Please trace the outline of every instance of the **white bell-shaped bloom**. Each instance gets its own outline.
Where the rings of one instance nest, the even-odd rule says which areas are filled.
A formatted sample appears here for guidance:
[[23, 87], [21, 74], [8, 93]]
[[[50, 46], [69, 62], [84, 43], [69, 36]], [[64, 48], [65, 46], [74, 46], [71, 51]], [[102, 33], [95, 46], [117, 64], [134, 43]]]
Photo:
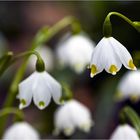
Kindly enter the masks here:
[[136, 130], [127, 124], [119, 126], [115, 129], [115, 130], [111, 136], [110, 140], [140, 140], [136, 131]]
[[54, 134], [58, 135], [60, 132], [64, 132], [65, 135], [68, 136], [73, 134], [76, 128], [78, 128], [83, 131], [85, 132], [89, 132], [91, 127], [93, 124], [93, 123], [89, 109], [82, 104], [75, 100], [70, 100], [72, 101], [69, 101], [62, 106], [58, 108], [59, 109], [55, 112], [54, 119], [54, 123], [55, 127]]
[[103, 37], [99, 43], [98, 43], [93, 52], [90, 65], [91, 71], [91, 77], [92, 77], [101, 72], [102, 72], [104, 68], [108, 73], [110, 73], [114, 75], [121, 69], [122, 63], [127, 69], [136, 70], [136, 68], [133, 62], [132, 58], [130, 54], [127, 50], [122, 44], [112, 37], [107, 37], [109, 38]]
[[35, 72], [26, 79], [19, 84], [19, 95], [17, 96], [20, 100], [20, 103], [19, 108], [22, 109], [30, 105], [32, 99], [32, 97], [35, 104], [39, 109], [43, 109], [47, 106], [48, 106], [51, 100], [51, 97], [53, 97], [54, 101], [59, 104], [60, 102], [61, 94], [62, 94], [61, 90], [61, 85], [50, 75], [45, 71], [43, 72]]
[[4, 140], [37, 140], [41, 139], [38, 137], [40, 137], [38, 133], [32, 126], [25, 122], [18, 122], [20, 123], [16, 123], [8, 128], [4, 134], [3, 137]]
[[90, 59], [95, 45], [93, 41], [89, 39], [86, 35], [82, 34], [78, 34], [80, 35], [67, 36], [69, 37], [62, 38], [62, 39], [56, 48], [56, 52], [58, 59], [59, 62], [61, 66], [70, 66], [75, 72], [80, 73], [84, 71], [86, 67], [90, 62]]
[[[54, 56], [53, 52], [50, 48], [45, 46], [42, 46], [36, 49], [36, 50], [41, 56], [45, 64], [45, 67], [47, 71], [51, 71], [53, 69], [54, 65]], [[33, 71], [35, 70], [35, 68], [37, 57], [33, 55], [31, 55], [29, 59], [29, 61], [28, 68]]]
[[136, 99], [140, 98], [140, 70], [136, 71], [131, 71], [126, 73], [122, 78], [118, 86], [117, 91], [118, 91], [117, 93], [117, 97], [120, 97], [117, 99], [125, 99], [131, 97], [131, 99]]

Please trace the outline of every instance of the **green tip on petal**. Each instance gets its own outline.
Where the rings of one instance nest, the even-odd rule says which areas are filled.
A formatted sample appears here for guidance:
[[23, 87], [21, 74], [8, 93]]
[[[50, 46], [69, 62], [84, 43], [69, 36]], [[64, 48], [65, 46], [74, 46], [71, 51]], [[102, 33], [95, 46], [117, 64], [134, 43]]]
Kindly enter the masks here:
[[20, 102], [19, 109], [23, 109], [26, 105], [26, 100], [25, 99], [21, 99]]
[[39, 107], [40, 109], [44, 109], [45, 105], [46, 104], [42, 101], [39, 102]]
[[74, 130], [71, 128], [66, 128], [64, 129], [64, 133], [67, 137], [68, 136], [72, 135]]
[[139, 97], [136, 95], [132, 95], [130, 98], [131, 101], [135, 103], [139, 101]]
[[97, 69], [96, 65], [92, 64], [91, 66], [91, 70], [90, 77], [92, 78], [96, 75], [97, 71]]
[[111, 65], [109, 69], [109, 71], [112, 75], [116, 75], [116, 74], [118, 70], [116, 66], [115, 65]]
[[87, 133], [89, 132], [92, 126], [92, 121], [91, 123], [83, 124], [80, 126], [80, 129]]
[[132, 59], [130, 60], [129, 61], [128, 65], [131, 70], [137, 70], [137, 69], [134, 64]]

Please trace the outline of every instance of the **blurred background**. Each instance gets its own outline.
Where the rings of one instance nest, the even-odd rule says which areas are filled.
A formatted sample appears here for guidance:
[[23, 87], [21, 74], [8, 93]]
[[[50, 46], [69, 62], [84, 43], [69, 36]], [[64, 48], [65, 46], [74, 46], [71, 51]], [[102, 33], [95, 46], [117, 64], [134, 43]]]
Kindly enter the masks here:
[[[52, 25], [54, 24], [63, 18], [70, 15], [77, 17], [82, 25], [82, 29], [88, 34], [93, 41], [97, 44], [99, 40], [103, 37], [102, 30], [102, 26], [105, 18], [108, 13], [112, 11], [116, 11], [128, 16], [131, 20], [140, 21], [140, 1], [119, 1], [115, 0], [113, 1], [65, 1], [46, 1], [38, 2], [40, 1], [32, 2], [0, 2], [0, 57], [5, 51], [9, 50], [13, 51], [15, 54], [26, 50], [30, 47], [32, 39], [38, 30], [45, 25]], [[58, 80], [66, 80], [69, 84], [74, 94], [74, 98], [81, 102], [91, 110], [95, 124], [89, 134], [85, 134], [78, 131], [73, 135], [68, 138], [72, 139], [75, 138], [108, 139], [113, 131], [119, 123], [119, 112], [122, 107], [126, 105], [130, 105], [140, 114], [139, 106], [139, 102], [133, 103], [128, 100], [120, 102], [115, 102], [114, 97], [116, 90], [117, 85], [121, 77], [127, 70], [123, 67], [115, 77], [105, 72], [103, 72], [91, 79], [89, 75], [90, 71], [86, 69], [82, 74], [77, 74], [70, 69], [66, 68], [62, 70], [57, 69], [53, 69], [49, 72]], [[62, 135], [55, 137], [51, 134], [54, 127], [53, 124], [53, 114], [57, 107], [57, 104], [51, 103], [45, 110], [41, 111], [37, 109], [34, 105], [24, 109], [26, 120], [38, 130], [43, 138], [67, 138]], [[140, 42], [139, 43], [140, 34], [136, 31], [129, 25], [121, 19], [117, 17], [112, 16], [111, 20], [113, 25], [113, 36], [123, 44], [129, 51], [133, 55], [133, 51], [139, 50]], [[0, 104], [1, 108], [5, 100], [7, 91], [19, 65], [17, 63], [7, 71], [2, 77], [0, 81]], [[59, 33], [45, 45], [48, 46], [54, 51], [59, 39], [70, 29], [66, 29]], [[27, 69], [25, 77], [31, 73], [31, 71]], [[19, 101], [15, 98], [15, 106], [18, 106]], [[11, 123], [9, 120], [9, 126]]]

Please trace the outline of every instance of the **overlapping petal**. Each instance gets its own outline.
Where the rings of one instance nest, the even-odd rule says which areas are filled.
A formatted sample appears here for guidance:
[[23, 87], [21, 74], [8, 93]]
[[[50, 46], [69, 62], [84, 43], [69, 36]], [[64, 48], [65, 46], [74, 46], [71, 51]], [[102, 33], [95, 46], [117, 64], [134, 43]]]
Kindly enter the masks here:
[[51, 100], [51, 92], [48, 86], [47, 87], [46, 81], [43, 77], [43, 75], [38, 75], [36, 79], [35, 80], [33, 87], [33, 100], [35, 104], [38, 108], [42, 110], [43, 109], [47, 106], [48, 106]]
[[19, 98], [21, 103], [20, 104], [19, 108], [22, 109], [28, 106], [31, 103], [32, 97], [35, 104], [38, 108], [42, 110], [43, 109], [47, 106], [48, 106], [51, 100], [51, 97], [53, 97], [54, 101], [59, 104], [60, 104], [60, 100], [62, 93], [61, 85], [52, 77], [46, 72], [45, 71], [43, 72], [35, 72], [29, 77], [19, 84], [19, 93], [18, 98]]
[[58, 109], [55, 114], [54, 117], [55, 131], [56, 129], [57, 134], [61, 131], [63, 131], [65, 135], [72, 135], [70, 134], [74, 133], [75, 129], [78, 128], [83, 131], [85, 132], [89, 132], [90, 129], [93, 124], [93, 123], [90, 112], [85, 106], [80, 103], [79, 104], [76, 100], [72, 100], [70, 101], [69, 101], [65, 104], [59, 108]]
[[118, 126], [111, 136], [110, 140], [139, 140], [139, 138], [135, 129], [130, 126], [131, 125], [126, 124], [125, 125], [119, 126]]
[[122, 64], [127, 68], [132, 70], [136, 70], [136, 68], [133, 62], [132, 58], [130, 54], [127, 50], [122, 44], [112, 37], [107, 37], [109, 38], [103, 37], [100, 42], [99, 42], [95, 48], [91, 58], [90, 69], [91, 67], [91, 77], [92, 77], [97, 74], [103, 71], [104, 68], [108, 73], [110, 73], [114, 75], [121, 69], [122, 65]]
[[86, 67], [89, 64], [92, 53], [95, 45], [93, 41], [88, 38], [85, 34], [78, 34], [80, 35], [76, 35], [70, 36], [64, 39], [61, 40], [59, 44], [56, 51], [58, 58], [62, 65], [70, 66], [72, 69], [78, 73], [81, 73]]
[[46, 82], [46, 84], [51, 92], [52, 96], [54, 100], [57, 104], [61, 104], [60, 101], [60, 99], [62, 95], [62, 88], [60, 84], [52, 77], [47, 73], [44, 73], [44, 77], [46, 81], [48, 81], [50, 82]]
[[136, 67], [134, 66], [132, 58], [130, 54], [126, 48], [118, 41], [112, 37], [109, 38], [110, 45], [111, 43], [113, 47], [112, 47], [120, 60], [126, 68], [134, 70], [136, 70]]

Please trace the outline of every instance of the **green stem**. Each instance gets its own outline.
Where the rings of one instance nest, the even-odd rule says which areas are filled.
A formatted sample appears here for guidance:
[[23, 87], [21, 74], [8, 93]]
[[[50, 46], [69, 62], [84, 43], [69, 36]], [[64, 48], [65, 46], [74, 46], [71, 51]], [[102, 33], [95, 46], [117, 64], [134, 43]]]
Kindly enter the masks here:
[[110, 37], [112, 33], [112, 25], [110, 19], [111, 16], [114, 15], [115, 15], [121, 18], [133, 27], [138, 31], [140, 31], [138, 27], [139, 23], [138, 25], [138, 22], [134, 22], [132, 21], [128, 18], [120, 13], [116, 12], [111, 12], [106, 16], [103, 26], [103, 35], [106, 37]]
[[[59, 32], [66, 27], [70, 25], [75, 24], [73, 23], [78, 21], [73, 17], [67, 17], [63, 19], [57, 23], [53, 26], [49, 28], [47, 27], [42, 28], [37, 34], [33, 40], [31, 47], [29, 50], [32, 51], [36, 49], [36, 48], [41, 46], [46, 42], [48, 41]], [[28, 58], [30, 57], [27, 56], [24, 61], [24, 62], [20, 67], [17, 72], [13, 80], [7, 95], [7, 97], [3, 106], [4, 107], [8, 107], [12, 105], [14, 100], [16, 96], [16, 94], [18, 90], [18, 85], [21, 80], [22, 79], [25, 72], [28, 61]], [[6, 122], [7, 118], [6, 116], [4, 119], [5, 120], [0, 121], [0, 125], [2, 121], [5, 122]], [[76, 30], [76, 26], [72, 26], [73, 30]], [[4, 127], [5, 127], [4, 122], [2, 128], [4, 129]]]
[[43, 60], [39, 53], [36, 51], [27, 51], [29, 52], [25, 52], [20, 54], [16, 56], [12, 59], [11, 64], [18, 60], [20, 60], [18, 59], [26, 56], [35, 55], [37, 57], [36, 66], [36, 70], [39, 72], [41, 72], [45, 70], [45, 65]]
[[0, 111], [0, 118], [6, 115], [13, 114], [15, 114], [17, 116], [18, 120], [22, 120], [20, 121], [24, 120], [24, 115], [22, 111], [18, 109], [14, 108], [6, 108], [1, 110]]
[[136, 112], [130, 107], [126, 106], [128, 107], [123, 108], [120, 114], [121, 118], [126, 121], [127, 120], [129, 120], [136, 130], [140, 138], [140, 119]]
[[9, 66], [10, 64], [10, 62], [13, 56], [13, 53], [11, 52], [6, 53], [3, 57], [0, 58], [0, 77], [2, 75]]
[[[30, 52], [25, 52], [15, 56], [16, 57], [13, 57], [6, 68], [5, 67], [5, 71], [6, 69], [7, 68], [21, 58], [26, 56], [35, 55], [37, 58], [36, 66], [36, 70], [39, 72], [41, 72], [45, 70], [45, 65], [39, 53], [35, 51], [28, 51]], [[21, 114], [21, 113], [19, 114], [17, 110], [17, 109], [12, 108], [14, 109], [5, 108], [7, 109], [3, 109], [0, 113], [0, 116], [5, 114], [9, 114], [7, 113], [12, 112], [20, 116]], [[0, 119], [0, 135], [2, 135], [4, 129], [6, 124], [5, 121], [6, 121], [8, 116], [4, 116], [6, 117]], [[8, 102], [13, 102], [14, 98], [13, 99], [12, 95], [9, 95], [7, 99], [5, 100]], [[16, 85], [12, 85], [14, 86]], [[14, 88], [16, 87], [12, 87]]]
[[61, 96], [60, 102], [62, 102], [63, 104], [63, 102], [71, 100], [73, 98], [73, 94], [70, 88], [67, 83], [63, 82], [61, 82], [62, 88], [62, 98]]
[[41, 58], [40, 54], [36, 51], [31, 51], [27, 52], [24, 52], [20, 54], [15, 56], [12, 58], [13, 54], [12, 52], [9, 52], [0, 59], [0, 76], [4, 73], [7, 68], [8, 70], [8, 66], [9, 67], [14, 63], [21, 58], [26, 56], [35, 55], [37, 57], [36, 66], [36, 70], [39, 72], [41, 72], [45, 70], [45, 65], [42, 58]]
[[[14, 108], [6, 108], [1, 110], [0, 111], [0, 119], [2, 119], [2, 118], [7, 116], [7, 118], [9, 114], [13, 114], [17, 116], [15, 117], [19, 120], [17, 121], [23, 121], [24, 119], [24, 115], [22, 111], [18, 109]], [[2, 137], [4, 131], [3, 126], [2, 124], [3, 124], [3, 121], [2, 123], [0, 126], [0, 137]]]
[[13, 52], [7, 52], [7, 53], [3, 55], [0, 59], [0, 67], [1, 65], [5, 59], [6, 58], [9, 56], [13, 56]]
[[[57, 23], [53, 26], [49, 28], [45, 29], [47, 30], [45, 32], [43, 27], [37, 34], [32, 43], [32, 45], [30, 49], [28, 50], [34, 50], [38, 47], [42, 45], [46, 42], [50, 40], [53, 36], [66, 27], [72, 24], [73, 22], [74, 24], [75, 18], [71, 17], [67, 17], [63, 19]], [[27, 63], [27, 61], [29, 57], [26, 57], [23, 64], [21, 66], [18, 70], [14, 78], [9, 90], [8, 95], [4, 104], [4, 108], [5, 107], [12, 105], [12, 104], [14, 100], [18, 89], [18, 85], [21, 80], [22, 79], [26, 69]], [[41, 39], [40, 37], [41, 35]]]

